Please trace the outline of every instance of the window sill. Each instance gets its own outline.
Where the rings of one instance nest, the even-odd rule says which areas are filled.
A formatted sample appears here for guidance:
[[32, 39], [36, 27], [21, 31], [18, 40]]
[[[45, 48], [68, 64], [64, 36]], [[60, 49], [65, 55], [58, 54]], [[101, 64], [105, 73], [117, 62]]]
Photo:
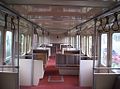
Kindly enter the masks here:
[[112, 72], [114, 72], [116, 74], [120, 74], [120, 70], [116, 69], [113, 69]]

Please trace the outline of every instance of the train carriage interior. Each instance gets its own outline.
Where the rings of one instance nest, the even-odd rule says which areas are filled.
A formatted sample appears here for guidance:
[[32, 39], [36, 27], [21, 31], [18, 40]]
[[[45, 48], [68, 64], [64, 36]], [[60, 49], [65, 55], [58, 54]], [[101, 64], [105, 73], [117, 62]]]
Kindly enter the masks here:
[[0, 0], [0, 89], [120, 89], [120, 0], [59, 0]]

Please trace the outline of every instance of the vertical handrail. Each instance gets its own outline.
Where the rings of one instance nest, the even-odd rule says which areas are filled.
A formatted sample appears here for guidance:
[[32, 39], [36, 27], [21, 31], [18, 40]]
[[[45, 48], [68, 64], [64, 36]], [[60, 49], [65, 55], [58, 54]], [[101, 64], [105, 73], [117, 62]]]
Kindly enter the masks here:
[[[82, 37], [80, 34], [80, 54], [79, 67], [79, 85], [80, 83], [80, 69], [81, 59], [82, 47], [82, 39], [81, 41]], [[80, 29], [81, 31], [81, 26]]]
[[[34, 81], [33, 82], [34, 78], [34, 71], [33, 73], [34, 69], [34, 55], [33, 50], [34, 46], [33, 48], [34, 45], [33, 44], [34, 44], [32, 40], [32, 61], [31, 72], [31, 85], [33, 85]], [[32, 34], [33, 32], [32, 36], [32, 39], [34, 39], [34, 28], [35, 30], [34, 26], [32, 32], [33, 30]]]
[[[5, 31], [7, 28], [7, 20], [8, 14], [5, 14], [5, 18], [4, 16], [5, 20], [5, 21], [3, 33], [2, 44], [3, 42], [2, 53], [3, 51], [2, 56], [2, 66], [6, 63], [4, 62], [5, 58], [5, 38], [4, 34], [5, 36]], [[2, 68], [2, 71], [4, 71], [4, 68]]]
[[[19, 29], [20, 31], [19, 27], [20, 23], [20, 19], [21, 18], [17, 17], [17, 22], [18, 20], [17, 24], [18, 22], [17, 28], [18, 32], [17, 30], [18, 34], [17, 32], [18, 36], [18, 40], [17, 38], [18, 42], [18, 55], [17, 53], [18, 57], [18, 61], [17, 59], [18, 64], [17, 62], [18, 68], [18, 86], [20, 84], [19, 81]], [[19, 88], [20, 89], [20, 85]]]
[[11, 30], [13, 34], [12, 35], [12, 61], [11, 59], [12, 63], [13, 69], [12, 67], [13, 72], [15, 72], [14, 65], [15, 67], [15, 62], [14, 64], [15, 59], [14, 54], [15, 56], [15, 30], [14, 17], [11, 17]]
[[93, 52], [93, 89], [95, 89], [95, 81], [94, 76], [95, 78], [94, 74], [95, 70], [94, 71], [96, 57], [96, 18], [94, 21], [94, 37], [93, 35], [94, 39], [93, 37], [94, 41], [93, 46], [95, 48]]

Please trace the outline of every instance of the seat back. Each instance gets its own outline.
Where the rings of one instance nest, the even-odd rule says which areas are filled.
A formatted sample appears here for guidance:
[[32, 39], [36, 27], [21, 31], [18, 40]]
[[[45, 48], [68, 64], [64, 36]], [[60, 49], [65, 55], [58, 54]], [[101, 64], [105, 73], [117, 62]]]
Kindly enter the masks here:
[[117, 76], [116, 78], [112, 89], [120, 89], [120, 76]]

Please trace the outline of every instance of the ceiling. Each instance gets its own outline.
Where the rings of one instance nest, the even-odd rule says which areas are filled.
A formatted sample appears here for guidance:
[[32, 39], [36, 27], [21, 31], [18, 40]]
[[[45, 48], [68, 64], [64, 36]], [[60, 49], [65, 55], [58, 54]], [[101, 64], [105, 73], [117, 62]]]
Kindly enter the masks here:
[[52, 34], [62, 34], [71, 29], [77, 25], [85, 21], [102, 12], [106, 10], [117, 3], [117, 0], [3, 0], [2, 2], [8, 5], [12, 8], [14, 9], [22, 15], [41, 26], [46, 30]]

